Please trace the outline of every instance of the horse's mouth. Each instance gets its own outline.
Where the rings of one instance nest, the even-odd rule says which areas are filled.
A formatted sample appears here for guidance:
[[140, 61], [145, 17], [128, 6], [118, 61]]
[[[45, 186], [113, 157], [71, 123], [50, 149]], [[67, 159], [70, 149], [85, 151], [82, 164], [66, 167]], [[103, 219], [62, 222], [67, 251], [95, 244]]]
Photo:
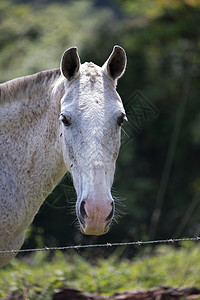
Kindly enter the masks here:
[[109, 229], [109, 224], [105, 226], [103, 231], [102, 229], [101, 231], [97, 229], [93, 228], [89, 229], [91, 228], [84, 228], [80, 223], [80, 228], [81, 232], [85, 235], [94, 235], [98, 236], [103, 235], [107, 233]]

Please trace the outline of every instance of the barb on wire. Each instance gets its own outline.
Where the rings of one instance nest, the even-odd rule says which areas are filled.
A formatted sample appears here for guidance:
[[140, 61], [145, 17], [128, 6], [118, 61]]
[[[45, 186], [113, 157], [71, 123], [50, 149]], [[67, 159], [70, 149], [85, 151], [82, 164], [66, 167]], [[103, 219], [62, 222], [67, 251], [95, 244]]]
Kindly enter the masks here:
[[30, 249], [26, 249], [16, 250], [18, 249], [0, 251], [0, 254], [15, 253], [35, 252], [38, 251], [45, 251], [68, 250], [75, 249], [92, 248], [103, 247], [122, 246], [127, 246], [140, 245], [138, 246], [149, 244], [153, 244], [172, 243], [176, 243], [186, 241], [194, 241], [198, 242], [200, 241], [200, 237], [193, 237], [191, 238], [181, 238], [157, 240], [143, 241], [121, 242], [100, 244], [80, 245], [75, 245], [59, 247], [49, 247]]

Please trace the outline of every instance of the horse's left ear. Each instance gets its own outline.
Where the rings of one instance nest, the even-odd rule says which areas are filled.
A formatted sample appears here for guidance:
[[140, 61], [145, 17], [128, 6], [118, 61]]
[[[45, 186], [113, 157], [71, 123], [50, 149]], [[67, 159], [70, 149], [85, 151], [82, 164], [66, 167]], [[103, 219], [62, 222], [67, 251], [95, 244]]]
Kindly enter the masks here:
[[104, 63], [103, 67], [102, 67], [104, 71], [111, 79], [115, 80], [121, 77], [123, 74], [125, 70], [127, 62], [126, 54], [125, 50], [121, 47], [117, 45], [115, 46], [114, 46], [113, 50], [107, 61]]
[[79, 74], [80, 64], [80, 59], [78, 54], [77, 47], [72, 47], [70, 48], [64, 52], [64, 53], [61, 60], [61, 71], [68, 81], [72, 81], [71, 80], [76, 78]]

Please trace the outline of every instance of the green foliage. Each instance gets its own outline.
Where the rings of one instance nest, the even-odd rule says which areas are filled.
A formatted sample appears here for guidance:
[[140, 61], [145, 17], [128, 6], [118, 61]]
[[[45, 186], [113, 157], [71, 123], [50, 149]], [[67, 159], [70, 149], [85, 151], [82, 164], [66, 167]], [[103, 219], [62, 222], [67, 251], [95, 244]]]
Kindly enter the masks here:
[[160, 285], [168, 285], [172, 287], [184, 287], [193, 286], [200, 287], [200, 256], [199, 245], [191, 243], [185, 243], [179, 248], [175, 248], [167, 246], [161, 246], [155, 249], [152, 255], [152, 250], [147, 248], [145, 252], [139, 257], [134, 257], [130, 259], [118, 259], [117, 252], [107, 259], [99, 258], [94, 261], [90, 262], [80, 253], [72, 253], [65, 255], [61, 252], [56, 252], [54, 257], [50, 261], [46, 259], [46, 253], [39, 252], [24, 258], [25, 260], [15, 259], [6, 267], [0, 271], [0, 297], [4, 297], [8, 293], [16, 290], [26, 294], [30, 300], [35, 298], [44, 300], [49, 299], [52, 294], [54, 289], [68, 286], [83, 290], [86, 292], [97, 292], [103, 294], [111, 294], [134, 288], [144, 289], [156, 287]]
[[[45, 69], [59, 67], [59, 63], [62, 53], [69, 47], [75, 45], [79, 47], [79, 53], [90, 51], [99, 39], [99, 33], [101, 34], [103, 24], [108, 27], [114, 16], [111, 11], [103, 9], [95, 10], [91, 1], [75, 1], [68, 4], [52, 4], [48, 6], [39, 6], [39, 8], [26, 4], [15, 4], [6, 0], [2, 0], [0, 6], [0, 14], [1, 18], [0, 27], [1, 34], [0, 39], [0, 68], [2, 71], [0, 77], [1, 82], [15, 77], [33, 73]], [[112, 30], [114, 35], [116, 28]]]

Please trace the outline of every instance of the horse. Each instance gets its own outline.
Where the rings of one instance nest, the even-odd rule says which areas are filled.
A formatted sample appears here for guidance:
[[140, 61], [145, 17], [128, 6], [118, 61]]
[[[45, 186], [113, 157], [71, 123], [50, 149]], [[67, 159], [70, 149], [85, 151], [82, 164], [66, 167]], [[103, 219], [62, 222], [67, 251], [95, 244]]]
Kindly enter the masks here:
[[120, 147], [121, 126], [126, 119], [126, 115], [121, 98], [116, 90], [117, 81], [124, 73], [127, 61], [126, 54], [123, 48], [117, 45], [101, 68], [92, 62], [81, 64], [77, 47], [71, 47], [64, 52], [61, 59], [60, 68], [45, 71], [11, 80], [0, 84], [0, 267], [5, 265], [18, 253], [1, 253], [1, 251], [20, 250], [25, 238], [25, 230], [31, 223], [45, 199], [53, 190], [68, 170], [71, 174], [77, 197], [76, 204], [76, 213], [82, 233], [88, 235], [101, 235], [107, 232], [114, 214], [115, 208], [114, 200], [111, 194], [116, 162]]

